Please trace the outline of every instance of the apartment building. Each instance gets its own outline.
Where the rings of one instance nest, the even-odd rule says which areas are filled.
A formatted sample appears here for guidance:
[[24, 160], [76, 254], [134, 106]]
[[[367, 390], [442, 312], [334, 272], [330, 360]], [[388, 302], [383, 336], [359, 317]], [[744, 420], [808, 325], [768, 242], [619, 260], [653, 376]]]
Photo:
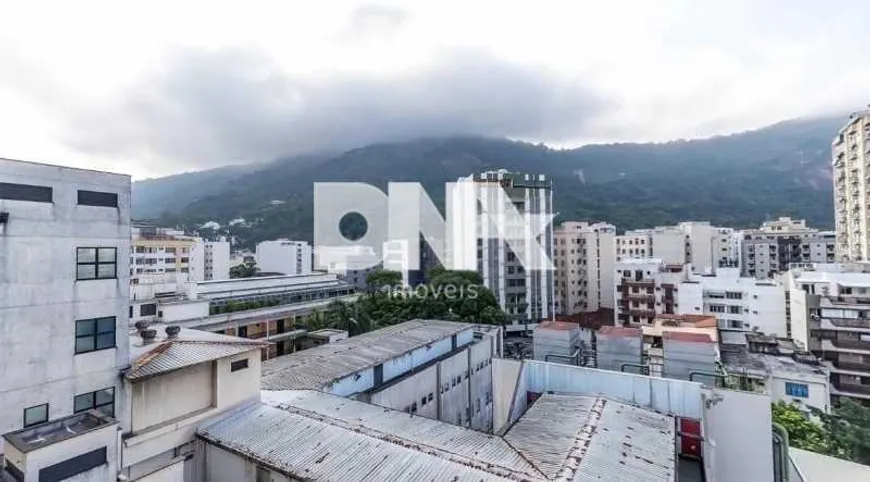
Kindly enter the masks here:
[[222, 280], [230, 279], [230, 244], [225, 237], [222, 237], [215, 241], [203, 240], [203, 276], [203, 281]]
[[679, 284], [678, 306], [676, 312], [681, 314], [712, 315], [718, 319], [718, 324], [724, 343], [746, 344], [745, 334], [754, 331], [780, 337], [790, 337], [787, 311], [786, 288], [783, 283], [773, 280], [761, 280], [750, 277], [741, 277], [739, 268], [720, 268], [715, 275], [689, 275], [687, 279]]
[[785, 273], [793, 263], [830, 263], [835, 260], [836, 236], [834, 232], [821, 232], [807, 226], [805, 220], [794, 220], [788, 217], [782, 217], [772, 221], [764, 222], [759, 229], [741, 231], [739, 235], [740, 239], [740, 264], [742, 276], [762, 279], [771, 278], [778, 274]]
[[700, 273], [711, 273], [721, 266], [734, 266], [737, 260], [732, 241], [733, 229], [711, 226], [709, 222], [682, 222], [674, 226], [669, 226], [627, 231], [622, 235], [616, 237], [616, 260], [651, 258], [660, 259], [669, 264], [691, 264], [694, 271]]
[[195, 237], [185, 235], [183, 231], [153, 226], [140, 225], [132, 227], [131, 234], [132, 240], [131, 245], [132, 249], [130, 265], [130, 279], [132, 284], [151, 283], [157, 280], [177, 280], [183, 282], [190, 280], [204, 280], [204, 268], [197, 265], [197, 258], [202, 262], [203, 257], [202, 246], [198, 246]]
[[812, 264], [790, 270], [786, 278], [789, 293], [792, 330], [792, 337], [821, 359], [830, 372], [830, 392], [834, 403], [841, 397], [848, 397], [870, 406], [870, 264], [862, 263], [847, 264]]
[[845, 126], [839, 130], [832, 143], [832, 160], [838, 261], [870, 261], [870, 210], [867, 205], [870, 201], [870, 193], [867, 179], [870, 174], [870, 108], [851, 114]]
[[582, 312], [596, 311], [603, 308], [613, 309], [613, 286], [614, 261], [616, 231], [614, 226], [606, 223], [564, 222], [554, 230], [554, 254], [556, 298], [556, 311], [564, 316]]
[[311, 273], [313, 258], [311, 245], [304, 241], [294, 241], [286, 239], [259, 242], [256, 248], [256, 257], [257, 265], [260, 271], [266, 273], [289, 275], [302, 275]]
[[[455, 215], [466, 216], [464, 225], [477, 240], [477, 263], [484, 285], [491, 289], [508, 317], [507, 331], [532, 330], [539, 321], [552, 319], [555, 314], [555, 284], [554, 271], [548, 268], [553, 259], [553, 227], [550, 221], [553, 214], [552, 181], [544, 176], [511, 172], [503, 170], [490, 171], [459, 179], [460, 188], [454, 197]], [[529, 237], [536, 236], [545, 253], [533, 252]], [[513, 247], [494, 229], [503, 229], [505, 235], [522, 241]], [[537, 264], [530, 269], [522, 264], [514, 249], [523, 249], [522, 258]], [[498, 226], [481, 222], [481, 213], [486, 213], [489, 219], [498, 220]], [[507, 215], [511, 206], [519, 213], [522, 219], [509, 219]]]
[[[0, 434], [38, 426], [95, 408], [112, 418], [117, 410], [116, 395], [122, 388], [118, 374], [129, 362], [126, 334], [129, 302], [130, 202], [130, 176], [3, 159], [0, 159], [0, 381]], [[66, 454], [73, 458], [94, 449], [71, 447]], [[113, 424], [102, 419], [81, 416], [103, 427]], [[4, 453], [4, 444], [0, 440], [0, 454]], [[94, 443], [98, 445], [102, 439], [97, 435]]]
[[652, 324], [655, 317], [662, 314], [676, 314], [679, 307], [677, 301], [678, 285], [687, 278], [687, 265], [667, 263], [660, 259], [648, 258], [646, 259], [626, 259], [615, 263], [614, 288], [615, 299], [614, 322], [618, 325]]

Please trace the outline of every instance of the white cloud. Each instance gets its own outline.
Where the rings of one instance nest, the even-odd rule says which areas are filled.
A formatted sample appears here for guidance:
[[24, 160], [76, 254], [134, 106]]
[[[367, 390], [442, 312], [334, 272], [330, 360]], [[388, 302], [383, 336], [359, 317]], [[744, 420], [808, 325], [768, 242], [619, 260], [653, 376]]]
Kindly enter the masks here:
[[[133, 172], [137, 176], [163, 174], [234, 160], [262, 159], [301, 150], [322, 148], [332, 136], [336, 147], [377, 140], [447, 133], [459, 129], [573, 146], [587, 141], [652, 140], [702, 136], [756, 127], [786, 118], [860, 107], [869, 99], [870, 67], [864, 60], [870, 4], [856, 0], [829, 5], [808, 0], [790, 2], [741, 0], [717, 3], [688, 1], [542, 2], [375, 2], [182, 2], [154, 1], [135, 8], [121, 2], [84, 0], [76, 2], [21, 2], [0, 7], [0, 101], [4, 107], [0, 122], [0, 155]], [[336, 128], [334, 115], [342, 110], [353, 113]], [[304, 102], [308, 110], [291, 109], [287, 103]], [[576, 115], [565, 111], [578, 106], [589, 110]], [[490, 73], [511, 76], [502, 83]]]

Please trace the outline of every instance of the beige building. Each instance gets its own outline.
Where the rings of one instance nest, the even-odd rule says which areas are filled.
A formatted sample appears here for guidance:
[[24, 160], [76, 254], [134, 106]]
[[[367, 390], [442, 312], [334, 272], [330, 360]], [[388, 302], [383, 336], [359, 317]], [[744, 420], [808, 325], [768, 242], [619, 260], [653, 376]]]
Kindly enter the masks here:
[[614, 281], [615, 305], [614, 316], [616, 325], [651, 325], [659, 314], [677, 314], [677, 297], [678, 285], [687, 279], [686, 266], [679, 264], [669, 264], [657, 258], [623, 260], [616, 263]]
[[712, 226], [709, 222], [690, 222], [680, 222], [674, 226], [665, 226], [653, 228], [627, 231], [622, 235], [616, 237], [616, 262], [628, 259], [656, 258], [670, 264], [692, 264], [691, 269], [697, 273], [713, 273], [718, 267], [735, 265], [737, 257], [732, 244], [733, 229]]
[[837, 246], [837, 258], [842, 261], [865, 261], [870, 259], [870, 241], [867, 234], [870, 229], [870, 210], [867, 205], [870, 198], [867, 179], [870, 172], [870, 108], [851, 114], [847, 123], [838, 133], [832, 143], [832, 156]]
[[613, 309], [613, 283], [615, 226], [605, 223], [566, 222], [554, 230], [554, 263], [556, 270], [556, 303], [557, 312], [566, 315], [584, 312], [596, 311], [603, 308]]

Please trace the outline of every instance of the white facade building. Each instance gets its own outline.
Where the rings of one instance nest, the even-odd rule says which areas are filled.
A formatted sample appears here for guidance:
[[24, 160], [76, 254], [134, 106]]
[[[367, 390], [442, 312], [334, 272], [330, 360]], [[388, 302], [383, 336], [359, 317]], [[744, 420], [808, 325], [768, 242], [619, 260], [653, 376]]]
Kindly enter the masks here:
[[5, 433], [65, 417], [95, 407], [111, 416], [116, 412], [115, 396], [121, 388], [118, 372], [129, 363], [126, 333], [128, 312], [130, 232], [130, 176], [0, 159], [0, 387], [0, 432]]
[[[553, 227], [551, 223], [553, 212], [552, 181], [541, 175], [515, 173], [502, 169], [461, 178], [451, 200], [453, 208], [451, 216], [464, 217], [463, 222], [456, 223], [469, 231], [453, 234], [464, 240], [477, 239], [477, 267], [485, 286], [492, 290], [509, 320], [505, 328], [509, 331], [532, 330], [539, 321], [552, 319], [555, 315], [555, 277], [550, 265], [553, 259]], [[523, 240], [519, 246], [510, 247], [505, 237]], [[512, 206], [522, 218], [512, 220], [507, 217]], [[529, 239], [535, 237], [544, 252], [535, 251]], [[496, 223], [480, 223], [482, 212]], [[471, 257], [474, 253], [451, 253], [452, 256]], [[520, 259], [525, 259], [534, 266], [524, 266]], [[463, 264], [469, 260], [457, 261]], [[518, 254], [514, 249], [523, 251]]]
[[615, 256], [615, 226], [605, 223], [566, 222], [554, 230], [554, 262], [556, 270], [556, 294], [557, 312], [566, 315], [614, 307], [613, 279]]
[[203, 241], [204, 265], [203, 269], [204, 277], [204, 281], [221, 280], [226, 280], [230, 278], [230, 244], [224, 237], [217, 241]]
[[712, 273], [721, 266], [732, 266], [736, 264], [737, 257], [732, 243], [733, 229], [712, 226], [709, 222], [682, 222], [677, 225], [627, 231], [622, 235], [616, 237], [616, 260], [652, 258], [660, 259], [669, 264], [691, 264], [695, 273]]
[[787, 318], [786, 287], [778, 281], [741, 277], [739, 268], [720, 268], [715, 275], [690, 275], [689, 279], [679, 284], [678, 303], [677, 314], [709, 314], [717, 317], [723, 342], [728, 343], [745, 344], [745, 333], [755, 331], [779, 337], [789, 337], [790, 333]]
[[285, 239], [265, 241], [258, 244], [256, 248], [256, 259], [259, 270], [265, 273], [280, 273], [286, 275], [301, 275], [311, 273], [313, 257], [311, 245], [304, 241], [293, 241]]
[[870, 196], [868, 177], [870, 173], [870, 108], [851, 114], [848, 121], [832, 141], [832, 158], [838, 259], [842, 261], [870, 261], [870, 211], [868, 207]]

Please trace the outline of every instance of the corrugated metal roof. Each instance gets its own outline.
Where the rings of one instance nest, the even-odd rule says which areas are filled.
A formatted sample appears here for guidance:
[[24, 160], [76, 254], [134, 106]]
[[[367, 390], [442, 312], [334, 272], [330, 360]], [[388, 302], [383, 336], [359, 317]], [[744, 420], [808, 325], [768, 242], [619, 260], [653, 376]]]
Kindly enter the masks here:
[[538, 481], [552, 480], [646, 482], [675, 481], [674, 418], [602, 398], [544, 394], [503, 438], [398, 411], [315, 391], [262, 392], [265, 403], [247, 407], [200, 428], [201, 437], [288, 475], [309, 480], [479, 480], [515, 480]]
[[141, 338], [131, 335], [131, 353], [134, 357], [130, 367], [124, 371], [124, 376], [129, 380], [136, 380], [150, 377], [205, 362], [227, 357], [268, 346], [267, 342], [234, 337], [196, 330], [182, 328], [176, 339], [170, 339], [164, 337], [150, 344], [142, 344]]
[[200, 437], [248, 457], [265, 466], [303, 480], [345, 481], [391, 481], [412, 480], [493, 481], [506, 480], [501, 477], [424, 452], [415, 447], [407, 447], [339, 427], [278, 408], [260, 404], [251, 406], [204, 427], [198, 431]]
[[471, 324], [451, 322], [439, 320], [413, 320], [329, 344], [322, 345], [293, 354], [277, 357], [265, 362], [262, 367], [262, 388], [269, 390], [308, 389], [322, 389], [326, 384], [391, 359], [425, 345], [451, 336], [475, 326]]
[[343, 397], [316, 391], [303, 390], [297, 391], [262, 392], [262, 398], [265, 403], [299, 414], [330, 421], [329, 423], [354, 430], [367, 429], [366, 433], [376, 437], [386, 437], [401, 441], [405, 445], [417, 447], [422, 450], [433, 449], [443, 452], [446, 457], [454, 456], [458, 459], [473, 461], [530, 477], [539, 477], [540, 473], [517, 453], [507, 442], [500, 437], [431, 419], [348, 399]]

